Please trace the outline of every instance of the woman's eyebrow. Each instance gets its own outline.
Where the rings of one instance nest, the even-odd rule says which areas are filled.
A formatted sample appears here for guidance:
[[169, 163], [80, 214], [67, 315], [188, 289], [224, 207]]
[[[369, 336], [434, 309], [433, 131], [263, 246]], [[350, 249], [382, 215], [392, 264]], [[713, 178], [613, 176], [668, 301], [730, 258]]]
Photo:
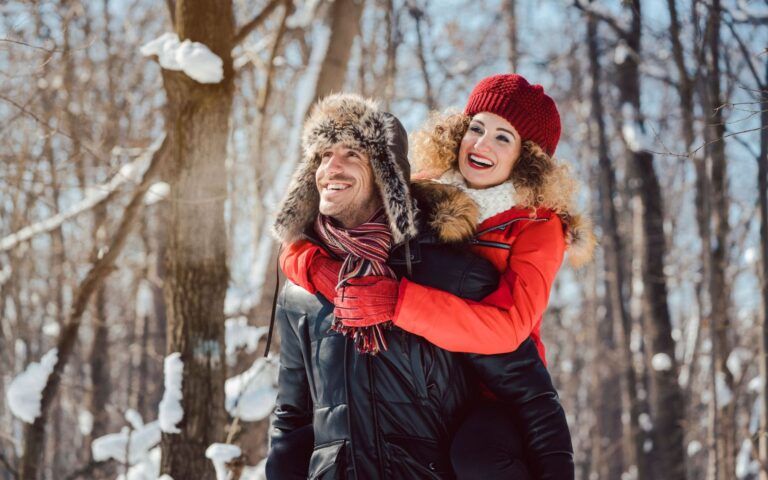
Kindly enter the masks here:
[[503, 128], [498, 128], [496, 129], [507, 133], [508, 133], [514, 137], [512, 138], [516, 138], [516, 136], [513, 132]]

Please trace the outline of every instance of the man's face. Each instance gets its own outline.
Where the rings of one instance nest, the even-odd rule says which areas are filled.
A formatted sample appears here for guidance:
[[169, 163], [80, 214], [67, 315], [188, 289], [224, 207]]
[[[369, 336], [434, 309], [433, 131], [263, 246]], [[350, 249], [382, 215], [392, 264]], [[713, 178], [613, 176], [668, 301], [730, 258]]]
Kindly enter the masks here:
[[320, 196], [319, 210], [321, 214], [331, 217], [340, 223], [346, 228], [356, 227], [368, 220], [381, 207], [381, 201], [374, 181], [374, 177], [368, 156], [363, 152], [348, 148], [338, 143], [321, 152], [321, 162], [316, 172], [316, 183]]

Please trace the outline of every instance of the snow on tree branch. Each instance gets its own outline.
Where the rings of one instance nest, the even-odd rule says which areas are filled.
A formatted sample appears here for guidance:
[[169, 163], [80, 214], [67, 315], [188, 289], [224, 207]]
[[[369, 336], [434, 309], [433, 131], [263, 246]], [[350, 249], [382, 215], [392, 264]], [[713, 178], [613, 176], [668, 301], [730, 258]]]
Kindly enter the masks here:
[[241, 374], [227, 379], [225, 383], [225, 409], [234, 417], [238, 417], [245, 421], [257, 421], [267, 417], [273, 410], [277, 394], [276, 386], [277, 382], [277, 356], [271, 356], [267, 358], [260, 358], [255, 361], [250, 368]]
[[0, 271], [0, 286], [4, 285], [8, 280], [11, 276], [12, 271], [10, 266], [11, 265], [7, 264], [1, 268]]
[[42, 392], [58, 360], [58, 350], [54, 347], [44, 355], [39, 362], [31, 362], [25, 370], [13, 379], [6, 395], [7, 401], [13, 415], [27, 423], [33, 423], [41, 412], [41, 404]]
[[151, 449], [159, 443], [161, 438], [161, 431], [157, 420], [142, 426], [135, 430], [125, 426], [119, 433], [108, 434], [94, 439], [91, 446], [94, 461], [104, 461], [112, 459], [124, 464], [135, 465], [148, 459]]
[[219, 83], [223, 78], [223, 62], [219, 56], [215, 54], [204, 44], [187, 40], [180, 42], [178, 36], [174, 33], [166, 33], [146, 44], [140, 48], [141, 54], [148, 57], [157, 56], [161, 67], [169, 70], [182, 71], [191, 78], [200, 83]]
[[216, 474], [217, 480], [228, 480], [228, 469], [226, 464], [239, 457], [242, 455], [241, 449], [237, 445], [218, 443], [214, 443], [207, 448], [205, 453], [206, 457], [212, 461]]
[[106, 183], [89, 189], [89, 194], [70, 209], [55, 215], [44, 220], [28, 226], [12, 234], [0, 239], [0, 252], [8, 251], [21, 243], [29, 240], [37, 235], [49, 232], [59, 227], [66, 221], [92, 209], [97, 206], [112, 199], [118, 191], [121, 186], [128, 182], [138, 182], [146, 170], [153, 156], [163, 143], [165, 137], [161, 136], [135, 160], [125, 165]]
[[248, 321], [247, 317], [242, 316], [225, 320], [225, 342], [227, 363], [231, 366], [236, 363], [236, 355], [239, 349], [244, 349], [245, 353], [252, 353], [256, 351], [259, 342], [262, 336], [268, 331], [268, 327], [259, 327], [248, 325]]
[[182, 380], [184, 365], [179, 352], [174, 352], [166, 357], [164, 363], [164, 382], [165, 390], [161, 401], [159, 405], [159, 423], [162, 431], [168, 433], [180, 433], [180, 429], [176, 425], [182, 420], [184, 413], [183, 408], [181, 403], [182, 399]]

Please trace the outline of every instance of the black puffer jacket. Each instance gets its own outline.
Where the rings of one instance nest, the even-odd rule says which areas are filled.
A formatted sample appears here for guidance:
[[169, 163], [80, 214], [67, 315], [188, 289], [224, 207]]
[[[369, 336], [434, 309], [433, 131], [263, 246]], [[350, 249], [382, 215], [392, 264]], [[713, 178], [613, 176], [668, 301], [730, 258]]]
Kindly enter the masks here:
[[[517, 351], [501, 355], [454, 354], [440, 349], [419, 337], [394, 328], [387, 332], [388, 350], [374, 357], [358, 354], [349, 339], [329, 330], [334, 306], [319, 295], [315, 296], [288, 282], [279, 298], [277, 314], [282, 341], [278, 400], [270, 432], [272, 445], [297, 428], [314, 422], [315, 444], [308, 474], [310, 479], [433, 479], [452, 478], [448, 453], [451, 436], [479, 389], [473, 383], [479, 379], [506, 405], [522, 427], [529, 450], [529, 465], [536, 478], [566, 480], [574, 477], [570, 437], [555, 389], [532, 340], [525, 341]], [[496, 287], [498, 274], [489, 263], [468, 253], [423, 238], [410, 244], [414, 281], [472, 299], [481, 299]], [[401, 275], [405, 273], [404, 251], [401, 247], [390, 256], [390, 264]]]
[[[282, 341], [278, 400], [271, 431], [271, 442], [279, 442], [282, 436], [310, 422], [314, 422], [315, 448], [310, 463], [309, 478], [336, 479], [431, 479], [452, 478], [448, 454], [451, 437], [469, 403], [471, 392], [461, 356], [439, 349], [422, 338], [393, 327], [386, 332], [388, 349], [375, 356], [357, 354], [351, 340], [330, 330], [334, 306], [320, 295], [315, 296], [287, 282], [278, 301], [277, 318]], [[492, 265], [477, 257], [443, 246], [428, 243], [410, 242], [413, 279], [470, 298], [481, 298], [495, 288], [499, 277]], [[390, 255], [390, 265], [403, 273], [405, 248], [400, 248]]]

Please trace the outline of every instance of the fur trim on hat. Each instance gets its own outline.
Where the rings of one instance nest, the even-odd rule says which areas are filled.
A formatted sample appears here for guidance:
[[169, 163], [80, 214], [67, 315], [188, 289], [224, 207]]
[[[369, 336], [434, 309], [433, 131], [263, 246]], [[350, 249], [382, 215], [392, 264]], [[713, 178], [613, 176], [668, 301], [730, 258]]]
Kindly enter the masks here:
[[416, 210], [410, 195], [408, 181], [410, 170], [407, 154], [407, 137], [401, 123], [391, 114], [381, 111], [375, 101], [353, 94], [334, 94], [319, 101], [314, 107], [304, 126], [302, 138], [303, 156], [302, 162], [292, 179], [277, 215], [273, 230], [274, 235], [283, 243], [289, 243], [301, 238], [318, 215], [319, 197], [315, 181], [315, 173], [320, 163], [320, 153], [338, 143], [367, 154], [373, 170], [375, 183], [379, 189], [395, 243], [399, 243], [415, 236], [417, 232], [415, 221]]
[[[524, 208], [547, 208], [559, 215], [567, 227], [567, 237], [569, 262], [576, 268], [590, 261], [597, 243], [595, 237], [591, 220], [584, 214], [579, 212], [575, 202], [579, 184], [569, 168], [544, 152], [542, 148], [533, 142], [527, 141], [522, 146], [521, 157], [525, 162], [519, 162], [513, 169], [510, 179], [516, 190], [515, 205]], [[450, 111], [443, 113], [434, 113], [426, 124], [412, 136], [413, 151], [412, 156], [416, 176], [420, 178], [436, 178], [450, 169], [458, 169], [458, 152], [461, 141], [469, 125], [470, 118], [463, 113]]]

